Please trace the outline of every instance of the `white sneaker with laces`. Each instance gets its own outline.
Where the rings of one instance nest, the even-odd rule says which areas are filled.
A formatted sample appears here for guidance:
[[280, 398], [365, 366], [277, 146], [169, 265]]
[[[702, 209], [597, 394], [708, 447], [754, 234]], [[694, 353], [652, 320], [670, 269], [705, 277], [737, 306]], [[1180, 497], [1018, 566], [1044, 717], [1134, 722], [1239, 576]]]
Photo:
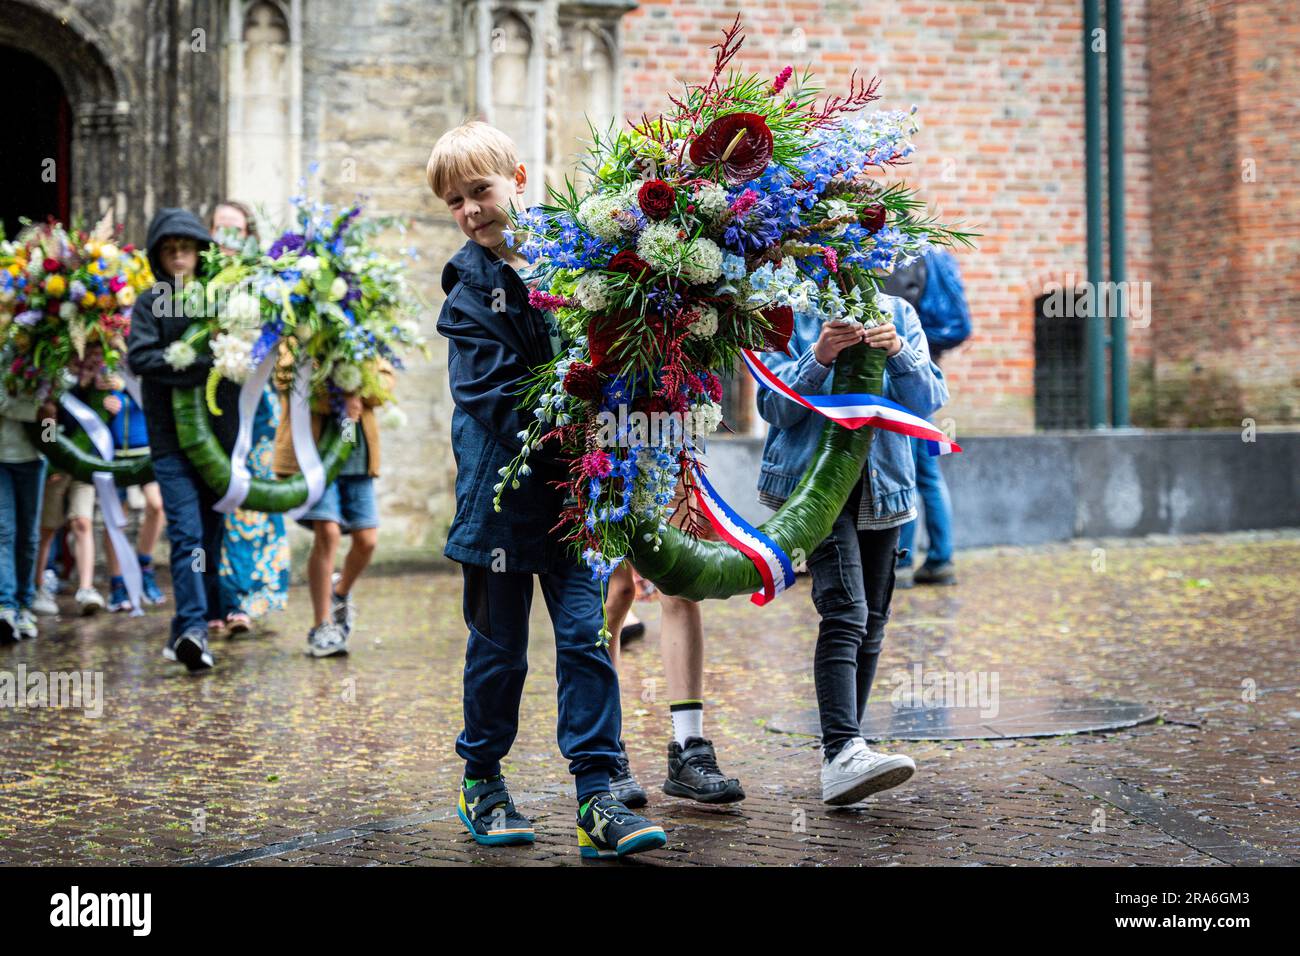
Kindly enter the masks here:
[[94, 587], [78, 589], [75, 595], [75, 599], [81, 615], [86, 616], [92, 615], [105, 608], [105, 599]]
[[38, 589], [31, 605], [31, 609], [35, 614], [49, 616], [53, 616], [59, 614], [59, 608], [52, 595], [45, 587]]
[[872, 751], [861, 737], [854, 737], [831, 761], [823, 760], [821, 778], [824, 803], [837, 806], [855, 803], [874, 793], [897, 786], [911, 777], [915, 771], [915, 764], [911, 758], [900, 754], [885, 754]]
[[332, 621], [326, 622], [310, 630], [308, 634], [308, 643], [307, 654], [314, 657], [325, 657], [348, 654], [347, 636], [343, 629]]
[[38, 628], [36, 616], [29, 607], [18, 610], [16, 621], [16, 633], [20, 639], [35, 639], [38, 635]]

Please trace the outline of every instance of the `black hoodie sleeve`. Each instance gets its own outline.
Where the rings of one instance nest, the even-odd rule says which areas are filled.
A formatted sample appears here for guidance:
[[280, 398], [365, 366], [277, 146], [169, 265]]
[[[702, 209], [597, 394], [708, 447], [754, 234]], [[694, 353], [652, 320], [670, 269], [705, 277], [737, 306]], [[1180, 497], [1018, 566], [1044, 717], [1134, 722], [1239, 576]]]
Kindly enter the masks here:
[[197, 387], [205, 384], [212, 362], [210, 355], [201, 354], [189, 368], [177, 372], [164, 358], [164, 351], [170, 342], [163, 339], [161, 319], [153, 314], [153, 306], [156, 296], [149, 293], [138, 298], [133, 308], [129, 333], [127, 359], [129, 367], [135, 374], [172, 387]]
[[[521, 352], [486, 327], [460, 301], [468, 292], [458, 287], [444, 303], [436, 329], [449, 340], [448, 367], [450, 389], [454, 403], [493, 435], [501, 445], [516, 453], [523, 447], [518, 433], [528, 428], [535, 419], [529, 411], [519, 409], [520, 391], [531, 373]], [[552, 441], [530, 453], [529, 459], [562, 467], [565, 462], [554, 454], [558, 446]]]

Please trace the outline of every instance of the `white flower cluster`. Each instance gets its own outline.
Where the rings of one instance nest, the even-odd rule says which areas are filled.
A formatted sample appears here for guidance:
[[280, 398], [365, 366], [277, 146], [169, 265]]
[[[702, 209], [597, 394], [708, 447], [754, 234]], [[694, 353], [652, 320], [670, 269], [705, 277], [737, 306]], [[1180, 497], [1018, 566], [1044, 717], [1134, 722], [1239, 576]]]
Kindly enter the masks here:
[[720, 405], [710, 401], [705, 401], [692, 406], [688, 414], [689, 418], [686, 426], [693, 441], [706, 437], [716, 431], [722, 421], [723, 413]]
[[726, 213], [729, 207], [729, 201], [726, 191], [722, 186], [710, 182], [699, 189], [695, 196], [694, 201], [697, 210], [703, 218], [715, 223]]
[[344, 362], [338, 362], [333, 368], [331, 376], [335, 385], [345, 393], [352, 393], [359, 390], [363, 381], [363, 376], [360, 367], [352, 363]]
[[234, 334], [223, 334], [212, 339], [211, 346], [214, 366], [223, 377], [240, 384], [246, 381], [252, 369], [252, 344], [246, 339]]
[[698, 338], [711, 338], [718, 331], [719, 314], [716, 308], [711, 305], [706, 304], [693, 310], [696, 316], [688, 327], [688, 334]]
[[[849, 215], [854, 211], [844, 200], [836, 198], [826, 202], [821, 210], [825, 218], [837, 218]], [[843, 236], [850, 223], [841, 223], [833, 228], [830, 232], [830, 236], [837, 238]]]
[[256, 335], [260, 329], [261, 305], [258, 298], [243, 290], [238, 290], [228, 296], [223, 307], [220, 311], [220, 326], [228, 332], [239, 336]]
[[[627, 188], [614, 192], [598, 192], [583, 200], [577, 209], [577, 218], [581, 226], [589, 233], [601, 239], [611, 242], [615, 242], [622, 238], [625, 233], [626, 225], [631, 221], [626, 217], [619, 217], [615, 214], [628, 209], [628, 199]], [[634, 194], [631, 202], [635, 204]]]
[[585, 272], [575, 285], [574, 297], [581, 307], [594, 312], [604, 309], [609, 302], [606, 280], [599, 272]]
[[175, 371], [182, 371], [192, 366], [197, 357], [195, 350], [192, 345], [181, 338], [169, 344], [164, 351], [164, 359]]
[[659, 271], [670, 272], [676, 269], [681, 258], [682, 242], [678, 237], [679, 227], [669, 222], [652, 222], [643, 229], [637, 241], [637, 253], [641, 258]]
[[717, 280], [722, 274], [722, 249], [710, 239], [699, 237], [689, 244], [683, 255], [681, 276], [690, 284], [700, 284]]

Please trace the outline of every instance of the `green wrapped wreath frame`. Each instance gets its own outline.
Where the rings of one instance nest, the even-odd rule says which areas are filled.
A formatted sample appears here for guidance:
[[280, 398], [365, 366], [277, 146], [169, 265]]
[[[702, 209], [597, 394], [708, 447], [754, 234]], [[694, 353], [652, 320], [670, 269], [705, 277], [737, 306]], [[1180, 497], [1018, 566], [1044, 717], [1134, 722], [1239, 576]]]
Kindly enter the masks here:
[[[177, 434], [181, 447], [203, 479], [216, 494], [223, 496], [231, 480], [231, 461], [211, 428], [204, 387], [173, 389], [173, 405]], [[308, 495], [307, 481], [301, 471], [292, 477], [274, 480], [252, 477], [242, 508], [265, 513], [283, 513], [304, 504]], [[356, 444], [346, 440], [337, 422], [330, 416], [323, 425], [318, 445], [327, 486], [335, 480]], [[185, 338], [196, 343], [196, 348], [207, 345], [203, 327], [196, 324], [186, 331]]]
[[54, 428], [54, 441], [45, 442], [45, 429], [39, 421], [26, 424], [26, 430], [30, 440], [57, 471], [69, 474], [76, 480], [88, 483], [92, 481], [95, 472], [106, 472], [112, 475], [117, 486], [122, 487], [145, 484], [154, 480], [151, 455], [140, 455], [107, 460], [100, 457], [91, 447], [89, 436], [81, 429], [69, 436], [60, 428]]
[[[759, 528], [788, 554], [806, 556], [830, 534], [835, 520], [862, 474], [875, 432], [871, 426], [849, 429], [829, 420], [823, 426], [818, 446], [795, 490], [778, 511]], [[642, 520], [634, 531], [629, 557], [636, 571], [667, 594], [697, 601], [709, 598], [726, 598], [762, 590], [763, 582], [751, 559], [729, 543], [701, 540], [669, 525], [656, 550], [653, 544], [655, 524]], [[878, 395], [883, 392], [884, 351], [859, 343], [842, 352], [837, 359], [831, 394], [865, 392]]]

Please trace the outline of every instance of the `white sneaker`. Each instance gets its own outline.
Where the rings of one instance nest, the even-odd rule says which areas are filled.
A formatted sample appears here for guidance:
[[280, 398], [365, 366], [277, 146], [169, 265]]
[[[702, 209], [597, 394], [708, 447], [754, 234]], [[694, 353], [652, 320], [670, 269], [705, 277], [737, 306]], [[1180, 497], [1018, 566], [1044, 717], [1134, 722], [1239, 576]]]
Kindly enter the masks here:
[[330, 620], [310, 630], [308, 634], [308, 643], [307, 654], [314, 657], [325, 657], [348, 654], [347, 635], [340, 626]]
[[48, 594], [53, 595], [58, 593], [61, 587], [61, 582], [58, 573], [51, 569], [47, 568], [42, 575], [42, 587]]
[[19, 639], [35, 639], [38, 635], [38, 629], [37, 620], [32, 610], [27, 608], [18, 610], [16, 622], [16, 631]]
[[902, 784], [915, 773], [915, 762], [905, 755], [882, 754], [872, 751], [861, 737], [855, 737], [831, 760], [822, 762], [821, 779], [824, 803], [837, 806], [855, 803], [869, 795]]
[[86, 616], [92, 615], [105, 608], [105, 599], [94, 587], [78, 589], [75, 595], [75, 599], [81, 615]]
[[38, 589], [31, 605], [31, 609], [35, 614], [49, 616], [56, 616], [59, 612], [59, 608], [52, 595], [45, 587]]

